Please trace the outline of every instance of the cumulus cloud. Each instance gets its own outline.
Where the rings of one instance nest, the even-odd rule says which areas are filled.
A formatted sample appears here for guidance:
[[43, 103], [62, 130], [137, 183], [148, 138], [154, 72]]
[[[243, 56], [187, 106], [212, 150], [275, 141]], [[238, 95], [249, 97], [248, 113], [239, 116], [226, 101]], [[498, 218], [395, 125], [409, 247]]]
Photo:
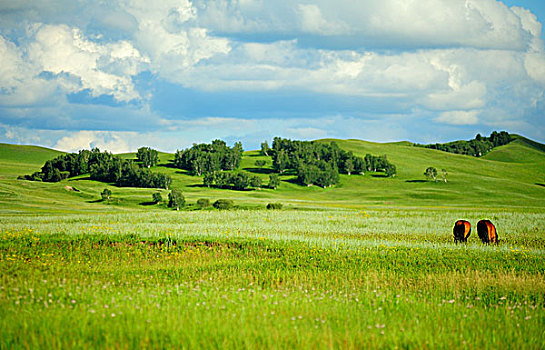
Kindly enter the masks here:
[[450, 111], [441, 113], [436, 119], [436, 121], [447, 124], [454, 125], [474, 125], [478, 123], [478, 117], [479, 111], [472, 110], [474, 111]]
[[[300, 1], [279, 0], [274, 2], [258, 1], [234, 1], [223, 0], [212, 2], [197, 0], [195, 6], [198, 12], [197, 21], [216, 31], [233, 34], [242, 33], [276, 33], [284, 36], [289, 35], [320, 34], [328, 36], [342, 36], [352, 38], [346, 42], [348, 46], [355, 41], [360, 44], [364, 43], [368, 46], [417, 46], [421, 47], [452, 46], [456, 47], [465, 46], [482, 48], [511, 49], [524, 50], [530, 43], [532, 34], [526, 18], [528, 13], [510, 8], [501, 2], [493, 0], [424, 0], [409, 2], [402, 0], [380, 0], [355, 2], [350, 0], [319, 0], [310, 4]], [[320, 45], [320, 41], [314, 41], [315, 45]]]
[[[521, 7], [509, 7], [497, 0], [425, 0], [408, 2], [404, 0], [334, 1], [188, 0], [123, 0], [108, 2], [53, 0], [41, 2], [23, 0], [0, 4], [0, 116], [5, 124], [29, 126], [33, 124], [53, 129], [108, 130], [118, 132], [154, 133], [160, 128], [171, 134], [191, 129], [195, 138], [205, 138], [210, 127], [226, 137], [242, 135], [249, 129], [261, 135], [267, 132], [252, 113], [257, 110], [298, 120], [274, 129], [297, 137], [329, 135], [357, 137], [347, 123], [358, 124], [358, 118], [366, 120], [408, 121], [404, 128], [411, 129], [417, 120], [452, 126], [505, 124], [521, 130], [528, 129], [530, 115], [534, 118], [545, 93], [545, 52], [541, 38], [542, 26], [535, 15]], [[162, 84], [181, 94], [199, 92], [210, 99], [201, 98], [198, 119], [193, 120], [185, 114], [187, 106], [198, 102], [185, 100], [185, 105], [160, 96]], [[312, 124], [311, 119], [344, 112], [345, 131]], [[293, 96], [291, 104], [273, 103], [255, 107], [249, 99], [276, 94]], [[89, 143], [92, 135], [105, 144], [116, 139], [94, 131], [64, 140], [65, 144]], [[215, 107], [217, 95], [230, 96], [230, 114]], [[233, 121], [226, 117], [236, 115], [236, 104], [250, 106]], [[390, 135], [404, 135], [399, 129], [372, 127]], [[326, 111], [318, 111], [324, 101], [332, 101]], [[115, 134], [129, 141], [132, 134]], [[169, 109], [156, 106], [166, 100]], [[288, 108], [293, 106], [298, 110], [290, 115]], [[161, 137], [149, 136], [155, 142], [161, 142]], [[401, 119], [387, 117], [397, 113]], [[238, 123], [239, 128], [230, 127], [230, 123]], [[345, 109], [344, 102], [355, 107]], [[160, 118], [158, 110], [167, 115]], [[292, 102], [301, 96], [302, 102]]]
[[102, 150], [107, 150], [114, 153], [121, 153], [133, 151], [126, 140], [126, 139], [137, 135], [134, 133], [101, 131], [100, 131], [79, 131], [63, 137], [52, 147], [56, 149], [71, 152], [75, 152], [82, 149], [91, 149], [97, 147]]
[[[35, 41], [30, 44], [28, 50], [29, 59], [39, 70], [52, 73], [58, 77], [61, 84], [68, 92], [75, 92], [88, 89], [94, 97], [106, 94], [112, 94], [117, 100], [126, 102], [140, 97], [134, 88], [131, 78], [143, 69], [143, 64], [150, 62], [147, 58], [140, 55], [139, 51], [135, 49], [131, 43], [125, 41], [103, 44], [87, 40], [78, 28], [70, 28], [64, 25], [35, 25]], [[71, 79], [65, 79], [62, 75], [68, 75]]]

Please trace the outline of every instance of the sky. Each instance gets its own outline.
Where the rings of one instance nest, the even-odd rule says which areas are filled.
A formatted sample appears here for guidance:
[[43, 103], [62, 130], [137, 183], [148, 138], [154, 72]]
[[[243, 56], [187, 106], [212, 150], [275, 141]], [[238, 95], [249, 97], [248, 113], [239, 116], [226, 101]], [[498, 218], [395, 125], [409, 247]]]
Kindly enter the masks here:
[[231, 143], [241, 140], [246, 151], [259, 148], [260, 143], [278, 136], [294, 139], [347, 138], [383, 142], [406, 140], [421, 143], [445, 142], [503, 130], [545, 142], [545, 54], [542, 24], [545, 18], [545, 1], [539, 0], [313, 0], [120, 0], [116, 1], [56, 0], [0, 0], [0, 142], [39, 145], [69, 152], [96, 147], [116, 153], [134, 151], [142, 145], [169, 152], [219, 138]]

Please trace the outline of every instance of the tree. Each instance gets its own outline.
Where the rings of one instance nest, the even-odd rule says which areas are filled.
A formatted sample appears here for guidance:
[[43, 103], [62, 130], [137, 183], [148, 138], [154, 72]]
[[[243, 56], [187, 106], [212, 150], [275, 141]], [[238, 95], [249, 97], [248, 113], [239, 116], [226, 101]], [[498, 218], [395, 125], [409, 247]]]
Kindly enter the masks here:
[[250, 184], [250, 178], [247, 173], [242, 172], [238, 172], [240, 173], [237, 173], [231, 177], [231, 182], [235, 190], [243, 190], [247, 188]]
[[447, 183], [447, 177], [448, 173], [447, 173], [446, 169], [442, 169], [441, 172], [442, 170], [442, 178], [445, 183]]
[[274, 189], [276, 189], [280, 184], [280, 180], [278, 175], [276, 174], [270, 174], [269, 177], [269, 182], [268, 187]]
[[158, 203], [163, 201], [161, 193], [157, 192], [152, 194], [152, 198], [153, 202], [157, 204]]
[[149, 147], [142, 147], [138, 149], [137, 154], [137, 158], [142, 164], [142, 166], [149, 168], [156, 165], [158, 161], [158, 151], [154, 150]]
[[265, 142], [261, 143], [261, 153], [265, 156], [269, 156], [269, 154], [268, 154], [270, 150], [269, 146], [267, 142], [268, 141], [263, 141]]
[[254, 164], [258, 167], [260, 168], [264, 166], [266, 163], [266, 161], [264, 160], [256, 160]]
[[354, 164], [352, 160], [350, 159], [346, 159], [344, 163], [344, 171], [350, 176], [351, 174], [354, 170]]
[[395, 165], [392, 165], [394, 164], [388, 162], [385, 167], [384, 170], [386, 174], [387, 177], [393, 177], [396, 175], [397, 171]]
[[262, 179], [260, 177], [256, 176], [252, 176], [250, 179], [250, 186], [255, 188], [260, 189], [262, 185]]
[[231, 181], [231, 175], [228, 173], [224, 172], [220, 172], [216, 174], [215, 178], [215, 182], [218, 187], [223, 188], [228, 187]]
[[203, 179], [203, 184], [208, 187], [210, 187], [213, 185], [216, 178], [216, 176], [215, 172], [207, 172], [209, 173], [205, 173]]
[[110, 200], [112, 194], [111, 190], [110, 190], [107, 188], [105, 188], [101, 193], [102, 200]]
[[276, 152], [275, 153], [273, 159], [273, 165], [275, 172], [279, 173], [283, 173], [288, 166], [289, 162], [289, 158], [287, 153], [282, 149]]
[[437, 179], [437, 169], [433, 167], [428, 167], [425, 172], [424, 174], [428, 180], [433, 179], [436, 183]]
[[185, 198], [181, 190], [176, 189], [172, 189], [170, 193], [169, 194], [169, 200], [168, 207], [172, 208], [176, 208], [176, 210], [179, 210], [179, 208], [184, 206], [185, 204]]

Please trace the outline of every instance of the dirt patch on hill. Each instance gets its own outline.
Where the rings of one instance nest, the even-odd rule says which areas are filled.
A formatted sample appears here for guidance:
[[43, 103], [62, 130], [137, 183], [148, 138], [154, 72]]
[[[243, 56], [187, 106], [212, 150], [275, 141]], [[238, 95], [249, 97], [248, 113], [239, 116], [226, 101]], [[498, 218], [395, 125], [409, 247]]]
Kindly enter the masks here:
[[76, 192], [80, 192], [77, 188], [70, 186], [66, 185], [68, 186], [65, 186], [65, 190], [70, 191]]

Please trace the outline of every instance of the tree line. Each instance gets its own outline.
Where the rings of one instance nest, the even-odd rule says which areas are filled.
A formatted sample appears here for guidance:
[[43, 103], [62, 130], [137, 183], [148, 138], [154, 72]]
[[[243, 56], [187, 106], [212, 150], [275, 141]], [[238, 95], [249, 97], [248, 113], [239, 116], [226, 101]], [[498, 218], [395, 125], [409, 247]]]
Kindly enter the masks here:
[[416, 144], [416, 146], [439, 150], [447, 152], [468, 155], [479, 157], [484, 155], [492, 150], [493, 148], [507, 144], [511, 142], [513, 138], [508, 132], [504, 131], [499, 132], [493, 131], [489, 137], [484, 137], [479, 134], [477, 134], [475, 138], [468, 141], [462, 140], [440, 144], [440, 143], [424, 145]]
[[[90, 150], [82, 150], [77, 153], [64, 154], [46, 162], [40, 171], [20, 177], [27, 180], [51, 182], [57, 182], [67, 178], [85, 174], [89, 174], [91, 179], [115, 184], [122, 187], [165, 188], [167, 190], [172, 182], [171, 176], [161, 173], [152, 172], [149, 168], [157, 163], [157, 151], [144, 147], [139, 149], [137, 155], [139, 160], [137, 164], [130, 160], [123, 159], [106, 151], [102, 152], [97, 148]], [[146, 162], [142, 161], [146, 158]]]
[[[249, 188], [260, 189], [264, 186], [262, 179], [259, 176], [251, 175], [245, 172], [231, 172], [215, 171], [204, 174], [203, 180], [203, 184], [208, 187], [227, 188], [238, 190], [244, 190]], [[280, 181], [277, 174], [270, 174], [269, 179], [268, 188], [275, 189], [279, 186]]]
[[242, 157], [243, 150], [241, 142], [235, 143], [233, 147], [228, 147], [224, 141], [220, 140], [215, 140], [210, 144], [195, 144], [190, 148], [183, 150], [177, 150], [175, 154], [174, 165], [175, 167], [189, 171], [191, 174], [199, 176], [206, 174], [222, 171], [231, 171], [239, 168]]
[[307, 186], [316, 185], [326, 188], [339, 182], [339, 173], [352, 174], [363, 174], [367, 171], [377, 172], [382, 170], [388, 177], [396, 175], [396, 167], [388, 161], [386, 155], [380, 156], [375, 156], [368, 154], [363, 158], [356, 156], [351, 152], [343, 151], [334, 141], [328, 144], [314, 141], [300, 141], [275, 137], [270, 149], [265, 141], [261, 146], [261, 154], [271, 156], [273, 161], [273, 168], [275, 172], [281, 174], [288, 170], [292, 170], [296, 172], [298, 184]]

